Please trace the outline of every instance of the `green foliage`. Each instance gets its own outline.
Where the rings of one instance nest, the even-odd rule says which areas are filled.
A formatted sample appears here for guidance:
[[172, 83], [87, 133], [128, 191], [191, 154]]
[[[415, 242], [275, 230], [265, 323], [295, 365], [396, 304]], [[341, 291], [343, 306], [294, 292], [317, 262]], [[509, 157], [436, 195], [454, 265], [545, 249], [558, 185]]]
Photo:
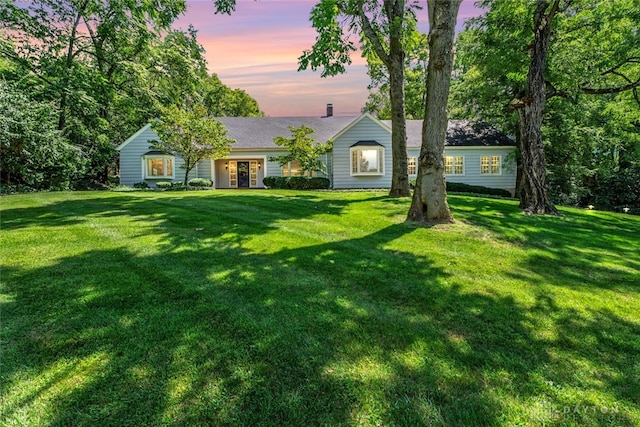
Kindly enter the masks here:
[[189, 172], [202, 160], [208, 158], [214, 159], [227, 156], [230, 151], [230, 145], [236, 141], [227, 137], [227, 130], [223, 125], [210, 117], [205, 106], [198, 104], [186, 110], [173, 106], [164, 108], [160, 119], [152, 123], [152, 128], [158, 135], [160, 139], [152, 142], [152, 148], [181, 157], [184, 162], [181, 166], [185, 171], [184, 185], [187, 186]]
[[206, 104], [212, 114], [222, 116], [261, 115], [257, 103], [242, 90], [233, 90], [222, 84], [216, 76], [209, 76], [203, 47], [198, 43], [196, 30], [191, 26], [185, 31], [171, 28], [173, 22], [186, 8], [186, 0], [129, 1], [71, 0], [36, 0], [25, 2], [0, 2], [0, 78], [11, 82], [35, 101], [48, 103], [57, 128], [80, 153], [84, 161], [77, 166], [78, 172], [73, 187], [92, 187], [98, 182], [107, 184], [109, 171], [118, 168], [115, 147], [146, 123], [160, 115], [163, 106]]
[[[605, 186], [598, 184], [618, 175], [618, 171], [624, 168], [626, 153], [637, 153], [640, 144], [640, 111], [632, 91], [604, 93], [608, 90], [640, 83], [640, 65], [635, 58], [640, 57], [640, 35], [637, 31], [637, 24], [640, 20], [640, 10], [631, 0], [616, 0], [595, 2], [574, 0], [571, 6], [556, 16], [545, 76], [547, 83], [547, 98], [542, 133], [545, 144], [548, 188], [554, 202], [567, 205], [586, 206], [597, 200], [610, 200], [611, 194]], [[513, 98], [523, 96], [529, 60], [528, 45], [534, 40], [531, 28], [533, 4], [527, 0], [497, 1], [486, 0], [480, 3], [487, 10], [483, 16], [468, 21], [466, 28], [457, 38], [456, 74], [449, 104], [454, 118], [483, 119], [491, 122], [506, 133], [516, 135], [516, 114], [507, 107]], [[607, 202], [602, 204], [613, 208], [617, 202]]]
[[[511, 193], [509, 191], [502, 189], [491, 188], [483, 186], [472, 185], [461, 183], [451, 182], [446, 181], [446, 188], [447, 192], [467, 193], [484, 195], [488, 195], [504, 197], [511, 197]], [[415, 188], [416, 179], [411, 177], [410, 182], [411, 189]]]
[[133, 188], [136, 189], [149, 189], [150, 187], [148, 183], [143, 181], [142, 182], [138, 182], [133, 184]]
[[172, 187], [172, 182], [168, 181], [159, 181], [155, 183], [156, 188], [162, 190], [171, 189]]
[[313, 172], [320, 172], [327, 175], [326, 165], [320, 158], [332, 150], [332, 141], [330, 140], [325, 143], [318, 142], [313, 138], [314, 130], [302, 124], [299, 128], [288, 126], [293, 137], [289, 138], [283, 136], [279, 136], [273, 139], [276, 145], [286, 148], [288, 153], [284, 155], [269, 157], [269, 160], [277, 162], [282, 166], [294, 161], [299, 161], [301, 171], [310, 175]]
[[294, 176], [290, 177], [268, 176], [263, 179], [263, 183], [266, 187], [274, 189], [290, 189], [305, 190], [326, 189], [330, 189], [330, 182], [328, 178], [320, 177], [312, 177]]
[[188, 185], [190, 187], [202, 187], [200, 188], [208, 187], [212, 187], [213, 183], [210, 179], [202, 178], [191, 178], [193, 179], [189, 180]]
[[8, 84], [0, 81], [0, 179], [5, 187], [5, 192], [9, 189], [60, 190], [71, 188], [76, 177], [82, 174], [86, 163], [78, 149], [70, 145], [68, 141], [56, 127], [57, 118], [50, 104], [31, 100], [20, 91]]
[[[423, 119], [426, 91], [426, 81], [428, 57], [428, 40], [426, 35], [417, 30], [416, 20], [407, 19], [407, 27], [402, 40], [405, 54], [404, 61], [404, 89], [406, 118], [412, 120]], [[370, 93], [363, 111], [371, 113], [383, 120], [391, 120], [391, 109], [389, 73], [384, 64], [375, 54], [369, 45], [365, 44], [364, 54], [367, 61], [368, 74], [371, 80], [369, 87]]]

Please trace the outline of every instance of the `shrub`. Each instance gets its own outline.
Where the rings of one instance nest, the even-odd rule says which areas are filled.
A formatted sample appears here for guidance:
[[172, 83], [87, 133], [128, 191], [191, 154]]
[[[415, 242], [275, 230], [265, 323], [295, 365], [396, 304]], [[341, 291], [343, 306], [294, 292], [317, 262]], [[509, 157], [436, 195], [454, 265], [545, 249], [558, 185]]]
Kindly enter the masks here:
[[133, 184], [133, 188], [138, 189], [146, 189], [150, 188], [148, 184], [149, 183], [143, 182], [138, 182]]
[[173, 182], [171, 185], [171, 189], [174, 190], [182, 190], [185, 188], [183, 182]]
[[188, 181], [188, 186], [193, 187], [211, 187], [213, 183], [212, 182], [211, 180], [204, 178], [194, 178]]
[[472, 193], [474, 194], [491, 195], [505, 197], [511, 197], [511, 193], [509, 191], [502, 189], [498, 189], [481, 186], [472, 185], [461, 183], [447, 182], [447, 191], [456, 192]]
[[277, 177], [273, 176], [267, 176], [263, 178], [263, 184], [268, 188], [276, 188], [275, 186], [275, 182]]
[[162, 190], [170, 189], [172, 187], [172, 183], [169, 181], [161, 181], [156, 183], [156, 188]]
[[[511, 193], [509, 191], [502, 189], [498, 189], [481, 186], [471, 185], [462, 183], [450, 182], [446, 182], [446, 188], [447, 192], [457, 192], [477, 194], [486, 195], [491, 195], [505, 197], [511, 197]], [[415, 177], [410, 180], [410, 184], [411, 190], [415, 188], [416, 181]]]
[[286, 182], [286, 188], [298, 190], [304, 190], [309, 189], [308, 184], [308, 178], [301, 176], [290, 176], [292, 177], [287, 177]]
[[313, 189], [329, 189], [330, 187], [330, 181], [328, 178], [318, 177], [313, 177], [309, 179], [310, 188]]
[[286, 177], [268, 176], [263, 179], [264, 185], [269, 188], [282, 189], [311, 190], [309, 189], [328, 189], [330, 186], [330, 182], [328, 178], [298, 176]]

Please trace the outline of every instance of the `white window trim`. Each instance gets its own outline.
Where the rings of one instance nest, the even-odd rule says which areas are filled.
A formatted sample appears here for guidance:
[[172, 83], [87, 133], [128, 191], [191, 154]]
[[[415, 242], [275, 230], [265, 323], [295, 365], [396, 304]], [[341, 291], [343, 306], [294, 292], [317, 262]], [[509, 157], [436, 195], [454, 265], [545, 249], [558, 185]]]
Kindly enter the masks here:
[[[488, 155], [484, 155], [480, 156], [480, 175], [485, 176], [501, 176], [503, 173], [503, 157], [502, 155], [494, 154], [490, 154]], [[499, 159], [499, 171], [496, 173], [492, 173], [492, 158], [494, 157], [498, 157]], [[488, 173], [483, 173], [482, 170], [482, 158], [484, 157], [488, 157], [489, 161], [489, 169]]]
[[[143, 179], [153, 180], [174, 179], [175, 177], [175, 171], [176, 167], [175, 156], [171, 155], [153, 154], [143, 155], [142, 159]], [[163, 169], [166, 174], [166, 160], [171, 158], [172, 164], [172, 175], [150, 175], [148, 169], [148, 160], [153, 159], [157, 159], [160, 158], [163, 160]]]
[[[448, 174], [445, 171], [445, 175], [452, 176], [465, 176], [466, 174], [466, 159], [464, 155], [455, 155], [457, 154], [450, 155], [446, 154], [445, 157], [445, 170], [446, 168], [446, 158], [450, 156], [453, 160], [452, 167], [452, 173]], [[455, 165], [456, 167], [455, 161], [456, 157], [462, 157], [462, 173], [455, 173]]]
[[[415, 156], [408, 156], [407, 159], [407, 172], [409, 176], [417, 176], [418, 164], [418, 158]], [[410, 173], [409, 170], [409, 159], [415, 159], [415, 173]]]
[[[361, 145], [359, 146], [351, 147], [349, 154], [349, 168], [351, 176], [385, 176], [385, 168], [384, 147], [378, 146], [369, 146]], [[358, 151], [362, 151], [364, 150], [377, 150], [379, 159], [378, 160], [378, 167], [379, 171], [373, 172], [359, 172], [361, 171], [353, 172], [353, 153]]]

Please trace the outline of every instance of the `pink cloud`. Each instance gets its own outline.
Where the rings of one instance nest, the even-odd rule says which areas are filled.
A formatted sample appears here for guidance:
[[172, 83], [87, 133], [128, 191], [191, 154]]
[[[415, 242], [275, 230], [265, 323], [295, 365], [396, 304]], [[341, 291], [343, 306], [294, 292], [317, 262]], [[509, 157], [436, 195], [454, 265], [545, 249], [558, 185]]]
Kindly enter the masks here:
[[[198, 39], [205, 49], [210, 72], [216, 72], [224, 83], [234, 88], [240, 88], [246, 91], [259, 102], [261, 108], [266, 114], [274, 116], [299, 116], [324, 114], [326, 103], [333, 103], [336, 114], [347, 115], [359, 113], [367, 100], [369, 79], [366, 73], [365, 61], [357, 52], [352, 55], [353, 65], [349, 66], [345, 74], [331, 78], [321, 78], [319, 72], [297, 72], [299, 56], [315, 42], [316, 34], [309, 21], [309, 13], [317, 0], [237, 0], [237, 9], [231, 16], [216, 14], [212, 0], [189, 0], [186, 15], [179, 20], [176, 27], [186, 28], [191, 23], [198, 31]], [[458, 21], [458, 31], [462, 28], [463, 19], [479, 15], [471, 0], [465, 0], [461, 8]], [[422, 10], [420, 18], [426, 22], [426, 11]], [[426, 31], [424, 22], [419, 28]]]

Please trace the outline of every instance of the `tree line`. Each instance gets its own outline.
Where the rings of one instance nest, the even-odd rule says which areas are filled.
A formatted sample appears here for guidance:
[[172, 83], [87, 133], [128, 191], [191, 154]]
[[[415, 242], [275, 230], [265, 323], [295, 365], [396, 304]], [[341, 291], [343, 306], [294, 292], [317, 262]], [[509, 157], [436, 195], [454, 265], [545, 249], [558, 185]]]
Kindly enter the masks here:
[[[529, 213], [557, 213], [554, 203], [595, 204], [608, 208], [639, 205], [640, 149], [640, 10], [632, 0], [481, 0], [482, 15], [469, 21], [454, 43], [454, 32], [460, 0], [319, 0], [311, 12], [310, 23], [318, 32], [316, 43], [299, 58], [300, 69], [322, 67], [324, 77], [344, 72], [358, 46], [368, 59], [372, 93], [366, 109], [392, 121], [392, 196], [409, 196], [406, 160], [406, 117], [425, 119], [416, 186], [408, 219], [420, 221], [451, 221], [444, 183], [443, 150], [448, 117], [488, 121], [517, 139], [522, 174], [519, 183], [521, 207]], [[140, 4], [86, 0], [36, 0], [24, 9], [11, 4], [0, 11], [3, 32], [0, 41], [1, 102], [29, 107], [47, 135], [49, 157], [68, 162], [69, 168], [48, 167], [41, 173], [28, 173], [44, 186], [105, 181], [115, 144], [152, 117], [160, 115], [166, 106], [203, 106], [213, 115], [260, 115], [257, 104], [245, 92], [228, 90], [215, 75], [208, 75], [202, 51], [193, 28], [183, 31], [170, 28], [177, 16], [184, 12], [185, 0], [166, 0]], [[10, 120], [3, 116], [4, 135], [24, 135], [23, 141], [3, 135], [2, 180], [27, 180], [25, 171], [19, 171], [36, 154], [43, 155], [43, 147], [28, 149], [40, 135], [28, 126], [26, 112]], [[426, 7], [431, 28], [428, 37], [417, 31], [417, 12]], [[233, 13], [236, 0], [213, 0], [220, 13]], [[31, 167], [48, 163], [31, 161]]]
[[16, 187], [26, 190], [92, 188], [107, 183], [109, 173], [117, 167], [115, 147], [151, 119], [164, 117], [173, 108], [190, 110], [196, 107], [204, 109], [208, 116], [253, 116], [262, 114], [256, 101], [243, 91], [225, 86], [215, 74], [209, 74], [203, 48], [198, 42], [196, 30], [191, 27], [185, 30], [171, 28], [172, 24], [186, 10], [185, 0], [160, 0], [152, 2], [106, 2], [99, 0], [35, 0], [27, 3], [3, 3], [0, 10], [0, 178], [5, 191]]

